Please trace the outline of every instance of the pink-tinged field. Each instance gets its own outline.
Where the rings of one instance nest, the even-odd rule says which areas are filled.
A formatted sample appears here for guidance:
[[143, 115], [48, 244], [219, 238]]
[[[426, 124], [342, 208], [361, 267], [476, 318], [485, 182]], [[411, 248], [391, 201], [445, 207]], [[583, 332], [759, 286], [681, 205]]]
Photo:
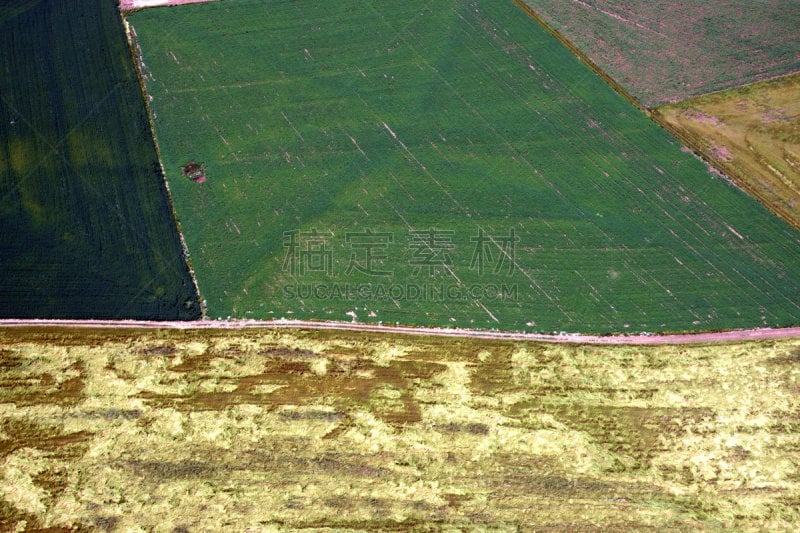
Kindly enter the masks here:
[[757, 2], [750, 0], [683, 0], [675, 2], [655, 2], [643, 0], [526, 0], [527, 4], [544, 20], [578, 48], [647, 107], [681, 100], [689, 97], [747, 84], [800, 70], [800, 6], [796, 0], [772, 0]]

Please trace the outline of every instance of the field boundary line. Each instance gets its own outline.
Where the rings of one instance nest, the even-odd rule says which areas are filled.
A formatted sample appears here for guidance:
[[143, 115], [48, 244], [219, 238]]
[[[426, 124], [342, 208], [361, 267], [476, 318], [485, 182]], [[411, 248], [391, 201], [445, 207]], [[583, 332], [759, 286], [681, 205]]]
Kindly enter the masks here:
[[660, 107], [682, 104], [694, 99], [738, 89], [759, 83], [763, 83], [776, 80], [797, 74], [796, 72], [727, 89], [723, 89], [691, 97], [674, 103], [666, 104], [652, 108], [648, 108], [641, 103], [610, 75], [601, 68], [567, 38], [547, 22], [522, 0], [513, 0], [515, 4], [549, 32], [560, 42], [604, 80], [613, 90], [625, 98], [633, 105], [644, 113], [657, 124], [688, 147], [706, 163], [724, 175], [737, 187], [756, 200], [763, 206], [794, 228], [800, 230], [800, 220], [797, 220], [784, 210], [770, 201], [740, 176], [737, 171], [702, 148], [701, 140], [689, 132], [671, 124], [667, 121], [659, 110]]
[[[763, 206], [795, 229], [800, 230], [800, 221], [778, 205], [771, 201], [745, 179], [740, 176], [738, 171], [725, 162], [715, 157], [702, 147], [703, 139], [690, 131], [677, 125], [670, 123], [658, 107], [650, 112], [651, 119], [684, 144], [706, 163], [721, 172], [737, 187], [755, 199]], [[694, 98], [678, 102], [685, 103]], [[674, 104], [666, 104], [670, 106]]]
[[650, 109], [645, 106], [604, 70], [595, 63], [582, 51], [567, 38], [535, 12], [532, 7], [528, 5], [522, 0], [513, 0], [515, 4], [536, 22], [549, 32], [553, 36], [598, 75], [616, 92], [622, 96], [627, 100], [635, 107], [650, 117]]
[[137, 38], [135, 30], [123, 15], [122, 19], [132, 63], [138, 79], [140, 90], [148, 120], [148, 124], [153, 142], [161, 175], [161, 180], [176, 231], [178, 235], [181, 248], [184, 266], [187, 270], [194, 288], [201, 314], [201, 318], [208, 319], [207, 308], [203, 299], [192, 263], [190, 254], [177, 213], [164, 166], [160, 148], [156, 134], [154, 122], [154, 115], [150, 106], [149, 98], [150, 98], [145, 79], [145, 74], [143, 70], [144, 62], [140, 47]]
[[723, 95], [728, 92], [745, 89], [759, 85], [764, 85], [779, 82], [784, 79], [796, 76], [800, 76], [800, 69], [796, 69], [785, 73], [772, 76], [739, 85], [726, 88], [712, 90], [712, 91], [691, 96], [679, 100], [662, 103], [652, 108], [654, 111], [660, 108], [667, 107], [672, 107], [688, 103], [694, 100], [707, 97]]
[[334, 321], [330, 322], [280, 319], [272, 320], [231, 320], [169, 321], [165, 322], [128, 320], [118, 321], [111, 320], [3, 319], [0, 323], [0, 331], [27, 328], [64, 328], [138, 330], [246, 330], [250, 329], [273, 330], [317, 330], [457, 338], [465, 338], [567, 344], [610, 345], [676, 345], [743, 342], [776, 339], [800, 338], [800, 327], [776, 328], [761, 328], [717, 332], [695, 333], [611, 335], [551, 334], [427, 327], [368, 324]]

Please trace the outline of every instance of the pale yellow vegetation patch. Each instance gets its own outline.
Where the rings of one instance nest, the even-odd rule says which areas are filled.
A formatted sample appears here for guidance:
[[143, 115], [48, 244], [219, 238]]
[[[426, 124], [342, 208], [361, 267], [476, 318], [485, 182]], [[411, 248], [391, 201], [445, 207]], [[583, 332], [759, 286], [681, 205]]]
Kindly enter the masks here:
[[46, 491], [33, 483], [32, 477], [44, 470], [47, 462], [43, 453], [38, 450], [30, 448], [23, 448], [5, 457], [2, 467], [2, 492], [4, 499], [19, 510], [35, 515], [43, 514], [46, 510], [46, 503], [48, 499]]
[[410, 351], [410, 347], [404, 346], [400, 346], [386, 342], [381, 342], [373, 347], [372, 360], [379, 366], [388, 366], [390, 362], [401, 358]]
[[324, 358], [313, 360], [310, 364], [311, 369], [316, 375], [323, 376], [327, 373], [328, 363], [328, 359]]
[[654, 112], [654, 116], [702, 151], [708, 157], [716, 162], [741, 185], [754, 194], [770, 208], [796, 226], [800, 224], [800, 73], [779, 79], [690, 99], [680, 103], [663, 106]]

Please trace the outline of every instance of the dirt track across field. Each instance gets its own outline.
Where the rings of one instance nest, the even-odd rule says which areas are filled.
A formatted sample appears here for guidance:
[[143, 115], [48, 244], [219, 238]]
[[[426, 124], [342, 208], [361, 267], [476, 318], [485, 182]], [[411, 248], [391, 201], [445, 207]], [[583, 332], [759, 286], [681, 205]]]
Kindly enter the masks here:
[[298, 320], [276, 320], [272, 321], [242, 320], [173, 321], [169, 322], [151, 321], [73, 320], [0, 320], [0, 327], [65, 327], [124, 329], [276, 329], [335, 330], [374, 333], [384, 333], [426, 336], [453, 337], [557, 343], [615, 345], [700, 344], [708, 343], [751, 341], [782, 338], [800, 337], [800, 327], [784, 328], [763, 328], [704, 333], [655, 335], [643, 334], [602, 336], [575, 334], [548, 334], [474, 330], [364, 324], [344, 322], [322, 322]]
[[120, 0], [120, 10], [127, 10], [151, 7], [156, 7], [187, 4], [194, 3], [200, 3], [214, 1], [216, 0]]

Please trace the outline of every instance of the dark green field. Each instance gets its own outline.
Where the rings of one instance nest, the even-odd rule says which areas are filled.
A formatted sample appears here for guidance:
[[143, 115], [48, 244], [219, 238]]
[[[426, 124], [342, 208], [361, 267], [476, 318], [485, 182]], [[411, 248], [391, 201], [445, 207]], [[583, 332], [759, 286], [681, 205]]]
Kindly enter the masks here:
[[99, 318], [190, 319], [199, 316], [199, 304], [186, 264], [160, 172], [140, 88], [115, 2], [104, 0], [2, 2], [0, 10], [0, 318]]
[[[603, 332], [701, 330], [800, 324], [800, 234], [709, 170], [674, 139], [616, 93], [511, 1], [336, 3], [236, 1], [144, 10], [131, 16], [143, 54], [156, 131], [177, 210], [211, 317], [310, 318], [516, 330]], [[205, 163], [209, 181], [198, 185], [181, 176], [180, 166], [192, 159]]]

